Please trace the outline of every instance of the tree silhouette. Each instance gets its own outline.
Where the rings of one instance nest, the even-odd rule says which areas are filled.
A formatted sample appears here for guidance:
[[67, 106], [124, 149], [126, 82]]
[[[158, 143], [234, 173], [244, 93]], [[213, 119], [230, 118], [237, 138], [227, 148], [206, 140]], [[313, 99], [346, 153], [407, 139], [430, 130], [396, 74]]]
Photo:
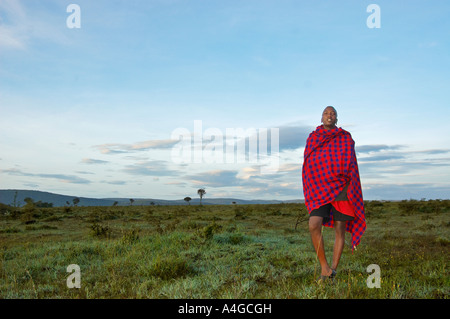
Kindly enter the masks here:
[[77, 205], [80, 201], [81, 200], [77, 197], [73, 199], [73, 202], [74, 206], [78, 206]]
[[190, 202], [192, 198], [188, 197], [185, 197], [184, 200], [185, 201], [190, 205]]
[[13, 202], [13, 207], [17, 208], [18, 207], [20, 206], [17, 200], [18, 192], [19, 191], [15, 191]]
[[134, 202], [134, 199], [129, 199], [130, 203], [130, 207]]
[[205, 189], [198, 189], [198, 190], [197, 192], [200, 197], [200, 205], [202, 205], [202, 198], [206, 193]]

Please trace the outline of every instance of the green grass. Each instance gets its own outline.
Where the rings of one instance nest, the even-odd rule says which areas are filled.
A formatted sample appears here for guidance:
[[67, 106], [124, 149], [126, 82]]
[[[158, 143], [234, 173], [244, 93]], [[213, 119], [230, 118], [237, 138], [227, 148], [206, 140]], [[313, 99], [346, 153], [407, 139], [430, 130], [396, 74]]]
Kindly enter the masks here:
[[[318, 284], [315, 280], [320, 272], [308, 231], [306, 210], [303, 204], [198, 206], [158, 206], [42, 208], [27, 207], [22, 209], [2, 208], [0, 219], [0, 298], [274, 298], [449, 298], [448, 268], [450, 233], [450, 201], [404, 201], [400, 202], [367, 202], [367, 230], [355, 252], [345, 247], [334, 284]], [[368, 288], [366, 282], [369, 275], [366, 270], [370, 264], [378, 264], [381, 270], [381, 288]], [[81, 267], [81, 288], [67, 288], [66, 281], [70, 274], [66, 270], [71, 263]], [[324, 238], [327, 256], [331, 258], [334, 235], [333, 229], [324, 228]], [[350, 233], [345, 239], [350, 243]]]

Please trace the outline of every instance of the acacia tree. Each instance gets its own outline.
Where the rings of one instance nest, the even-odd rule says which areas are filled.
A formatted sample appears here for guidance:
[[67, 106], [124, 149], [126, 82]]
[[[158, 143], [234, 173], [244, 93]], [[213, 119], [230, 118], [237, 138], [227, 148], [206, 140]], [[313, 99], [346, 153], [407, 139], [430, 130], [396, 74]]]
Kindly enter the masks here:
[[202, 205], [202, 198], [206, 193], [205, 189], [198, 189], [198, 190], [197, 192], [200, 197], [200, 205]]
[[77, 197], [73, 199], [73, 202], [74, 206], [77, 206], [80, 201], [81, 200]]
[[190, 205], [190, 202], [192, 198], [190, 197], [185, 197], [184, 200], [185, 201]]

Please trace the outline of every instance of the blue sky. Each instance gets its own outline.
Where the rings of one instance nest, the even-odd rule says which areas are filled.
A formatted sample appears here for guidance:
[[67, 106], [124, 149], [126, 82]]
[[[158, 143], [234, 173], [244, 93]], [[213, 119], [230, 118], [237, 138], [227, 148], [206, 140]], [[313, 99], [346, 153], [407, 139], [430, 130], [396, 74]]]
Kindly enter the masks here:
[[[449, 70], [450, 66], [450, 3], [446, 1], [220, 1], [170, 0], [150, 1], [38, 1], [0, 0], [0, 189], [34, 189], [78, 196], [178, 199], [188, 196], [195, 197], [197, 188], [206, 187], [206, 196], [251, 199], [302, 199], [301, 168], [305, 141], [308, 135], [319, 123], [324, 106], [334, 105], [338, 112], [339, 126], [351, 132], [355, 141], [364, 199], [449, 198], [450, 188]], [[172, 152], [178, 144], [171, 134], [179, 128], [194, 133], [194, 121], [201, 121], [203, 133], [208, 129], [225, 134], [227, 129], [279, 129], [279, 167], [277, 172], [263, 173], [263, 162], [176, 163]], [[81, 28], [68, 28], [66, 7], [72, 3], [79, 5]], [[370, 14], [366, 9], [372, 2], [380, 7], [381, 28], [369, 28], [366, 22]], [[203, 140], [203, 145], [213, 145], [212, 141]]]

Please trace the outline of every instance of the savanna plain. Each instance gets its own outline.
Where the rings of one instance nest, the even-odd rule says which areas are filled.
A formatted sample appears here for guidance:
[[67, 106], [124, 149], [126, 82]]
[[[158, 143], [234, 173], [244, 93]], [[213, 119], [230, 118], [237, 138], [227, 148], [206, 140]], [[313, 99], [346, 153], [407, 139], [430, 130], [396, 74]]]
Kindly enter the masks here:
[[[282, 299], [291, 298], [384, 298], [449, 299], [449, 285], [448, 272], [450, 233], [450, 200], [409, 200], [397, 202], [365, 201], [367, 229], [357, 249], [352, 252], [350, 245], [350, 234], [346, 233], [346, 244], [334, 282], [317, 282], [320, 271], [308, 230], [308, 214], [304, 204], [146, 206], [76, 207], [39, 207], [31, 201], [21, 208], [2, 205], [0, 209], [0, 298], [12, 299], [23, 298], [90, 298], [98, 299], [129, 298], [243, 299], [258, 298]], [[67, 267], [74, 264], [80, 267], [80, 288], [69, 288]], [[380, 288], [369, 288], [367, 282], [371, 273], [366, 270], [373, 263], [380, 267]], [[323, 228], [324, 241], [328, 259], [331, 260], [334, 238], [334, 229]]]

